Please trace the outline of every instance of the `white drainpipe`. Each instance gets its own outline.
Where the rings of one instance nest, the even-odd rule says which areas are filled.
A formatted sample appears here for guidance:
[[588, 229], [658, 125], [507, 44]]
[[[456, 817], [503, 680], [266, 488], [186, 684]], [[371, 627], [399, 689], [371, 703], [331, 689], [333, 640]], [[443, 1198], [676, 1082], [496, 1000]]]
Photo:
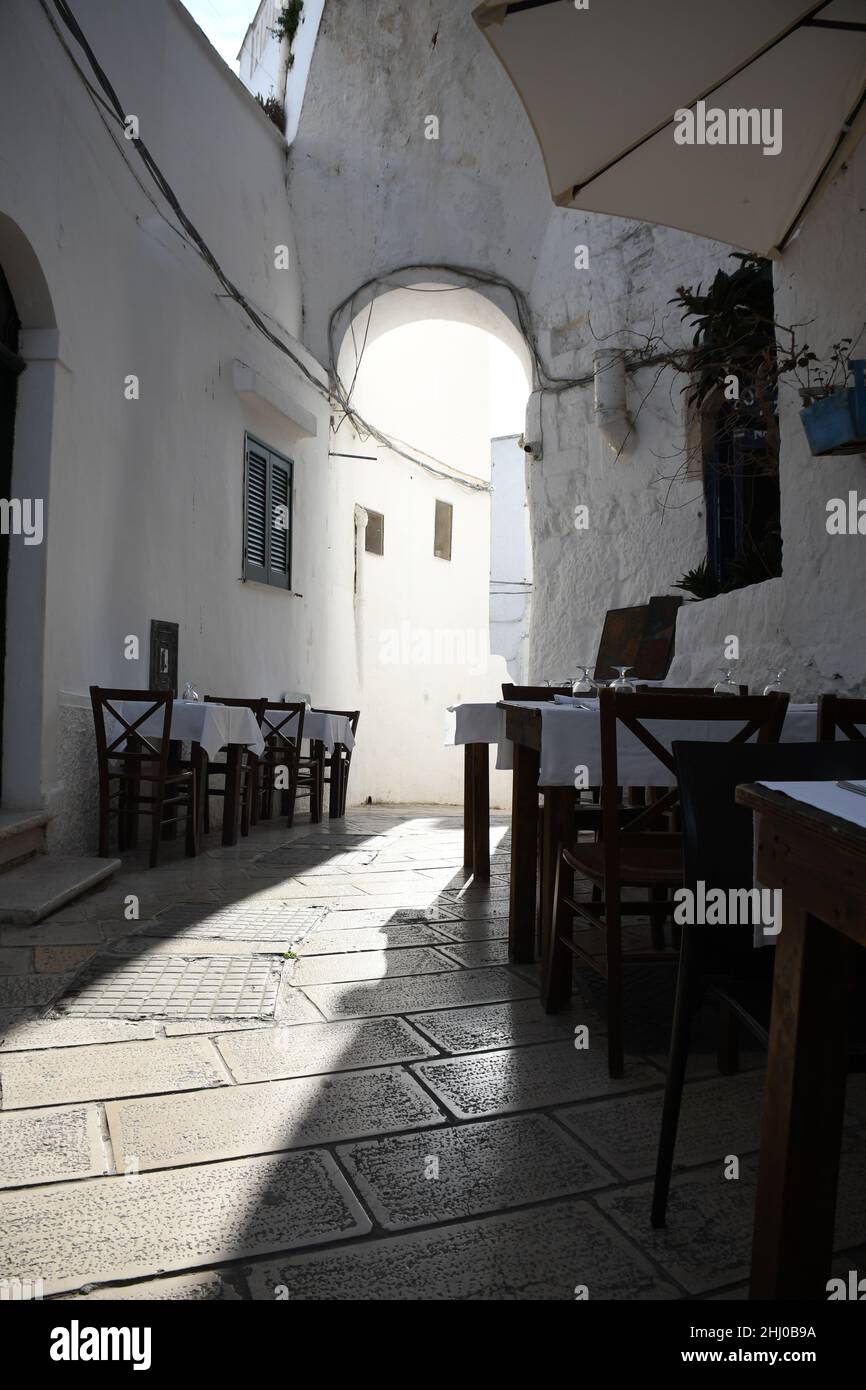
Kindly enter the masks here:
[[626, 379], [624, 350], [616, 348], [597, 349], [593, 355], [594, 381], [594, 407], [597, 426], [615, 456], [628, 451], [626, 445], [631, 445], [633, 433], [633, 421], [626, 406]]

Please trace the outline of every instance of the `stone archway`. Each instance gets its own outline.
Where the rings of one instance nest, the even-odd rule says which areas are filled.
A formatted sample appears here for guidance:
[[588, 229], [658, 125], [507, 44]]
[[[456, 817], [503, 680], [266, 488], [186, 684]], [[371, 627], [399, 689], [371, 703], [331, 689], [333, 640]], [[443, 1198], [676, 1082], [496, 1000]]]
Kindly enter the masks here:
[[7, 416], [5, 494], [9, 519], [29, 513], [31, 520], [41, 513], [42, 525], [28, 534], [9, 534], [5, 597], [5, 681], [3, 707], [2, 803], [4, 810], [43, 809], [46, 795], [46, 770], [52, 763], [54, 732], [53, 712], [45, 709], [45, 614], [47, 563], [47, 508], [49, 492], [56, 374], [58, 367], [58, 333], [52, 298], [38, 258], [28, 238], [16, 222], [0, 212], [0, 268], [8, 290], [7, 309], [14, 304], [17, 338], [15, 370], [14, 412]]

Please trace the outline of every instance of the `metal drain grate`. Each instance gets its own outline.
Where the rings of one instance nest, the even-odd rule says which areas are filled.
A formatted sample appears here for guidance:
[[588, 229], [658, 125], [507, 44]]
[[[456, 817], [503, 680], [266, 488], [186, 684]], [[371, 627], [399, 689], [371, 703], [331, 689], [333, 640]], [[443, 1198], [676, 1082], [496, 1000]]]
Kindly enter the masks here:
[[324, 918], [327, 909], [322, 907], [310, 908], [288, 908], [282, 905], [254, 907], [233, 906], [208, 912], [202, 905], [180, 904], [169, 909], [147, 925], [146, 934], [150, 937], [172, 937], [181, 926], [185, 938], [204, 939], [244, 940], [287, 944], [313, 928]]
[[166, 956], [120, 964], [101, 957], [87, 968], [72, 990], [58, 1002], [58, 1010], [63, 1015], [108, 1018], [160, 1018], [178, 1020], [221, 1018], [270, 1018], [274, 1015], [282, 969], [269, 958], [256, 956], [189, 959], [176, 956]]

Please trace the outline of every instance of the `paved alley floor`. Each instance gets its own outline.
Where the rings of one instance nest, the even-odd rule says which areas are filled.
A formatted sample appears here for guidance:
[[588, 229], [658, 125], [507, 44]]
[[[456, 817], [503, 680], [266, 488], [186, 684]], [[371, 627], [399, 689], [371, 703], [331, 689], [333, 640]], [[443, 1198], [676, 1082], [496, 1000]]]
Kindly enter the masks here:
[[[491, 883], [478, 887], [463, 874], [461, 814], [449, 807], [351, 810], [342, 822], [264, 823], [234, 850], [214, 845], [192, 862], [172, 843], [153, 873], [136, 854], [106, 886], [32, 928], [0, 927], [0, 1297], [17, 1287], [75, 1299], [317, 1299], [526, 1300], [742, 1297], [747, 1279], [762, 1082], [762, 1056], [745, 1052], [741, 1074], [721, 1078], [714, 1065], [715, 1019], [702, 1017], [684, 1106], [668, 1226], [652, 1232], [648, 1220], [673, 987], [667, 966], [631, 972], [628, 982], [629, 1053], [624, 1077], [612, 1083], [606, 1073], [603, 981], [578, 971], [572, 1012], [546, 1017], [538, 1001], [537, 968], [507, 966], [508, 831], [506, 818], [493, 816]], [[866, 1224], [866, 1087], [851, 1077], [837, 1225], [839, 1269], [862, 1267]], [[588, 1048], [574, 1045], [580, 1025], [588, 1027]]]

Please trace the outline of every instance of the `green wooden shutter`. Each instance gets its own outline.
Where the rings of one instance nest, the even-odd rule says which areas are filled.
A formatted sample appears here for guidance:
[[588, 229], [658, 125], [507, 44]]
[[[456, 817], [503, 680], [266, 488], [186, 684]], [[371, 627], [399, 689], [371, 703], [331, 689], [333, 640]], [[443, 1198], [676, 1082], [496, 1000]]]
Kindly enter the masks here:
[[246, 440], [244, 486], [244, 545], [243, 578], [287, 589], [291, 587], [292, 527], [292, 462], [275, 453], [248, 436]]
[[277, 456], [270, 454], [270, 490], [269, 513], [270, 524], [268, 582], [274, 586], [290, 588], [291, 550], [291, 464]]
[[246, 448], [244, 510], [244, 578], [267, 582], [268, 513], [267, 506], [268, 476], [268, 454], [248, 439]]

